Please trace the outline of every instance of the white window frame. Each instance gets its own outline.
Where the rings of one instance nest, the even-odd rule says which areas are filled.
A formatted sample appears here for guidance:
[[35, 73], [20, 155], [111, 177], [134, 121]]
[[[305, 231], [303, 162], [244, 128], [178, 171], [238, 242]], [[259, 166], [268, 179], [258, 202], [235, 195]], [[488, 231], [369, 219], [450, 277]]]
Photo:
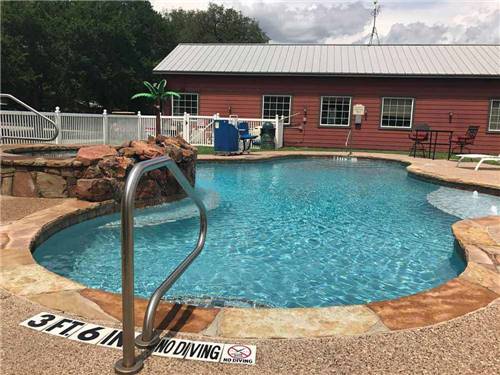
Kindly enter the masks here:
[[[323, 95], [325, 96], [321, 96], [320, 107], [320, 126], [323, 127], [339, 127], [346, 128], [350, 127], [350, 123], [352, 112], [351, 114], [352, 108], [352, 96], [332, 95]], [[348, 98], [349, 100], [348, 122], [348, 124], [347, 125], [339, 124], [326, 124], [322, 123], [323, 102], [324, 98], [344, 98], [342, 99]]]
[[[404, 130], [411, 130], [413, 126], [413, 119], [415, 102], [415, 98], [411, 97], [383, 97], [381, 98], [382, 102], [381, 104], [380, 123], [380, 128], [383, 129]], [[385, 127], [382, 123], [384, 110], [384, 103], [385, 99], [403, 99], [408, 100], [408, 99], [412, 101], [410, 117], [410, 125], [409, 127], [405, 126], [400, 127], [396, 126], [389, 126], [385, 125]]]
[[288, 95], [272, 94], [263, 94], [262, 97], [262, 102], [261, 115], [263, 120], [264, 118], [264, 101], [265, 97], [287, 97], [290, 99], [289, 108], [289, 112], [287, 117], [286, 115], [286, 122], [285, 120], [283, 124], [286, 125], [290, 125], [290, 118], [292, 110], [292, 95]]
[[[196, 115], [192, 114], [191, 115], [195, 116], [199, 115], [199, 97], [200, 97], [199, 93], [191, 92], [178, 92], [179, 95], [194, 95], [197, 97], [196, 102]], [[172, 115], [174, 115], [174, 96], [171, 96], [171, 105]]]
[[[488, 132], [499, 132], [500, 134], [500, 126], [496, 129], [492, 129], [491, 125], [492, 125], [493, 104], [495, 102], [499, 102], [500, 104], [500, 99], [490, 99], [490, 104], [488, 122]], [[500, 112], [500, 109], [499, 110]], [[500, 118], [499, 119], [500, 121]]]

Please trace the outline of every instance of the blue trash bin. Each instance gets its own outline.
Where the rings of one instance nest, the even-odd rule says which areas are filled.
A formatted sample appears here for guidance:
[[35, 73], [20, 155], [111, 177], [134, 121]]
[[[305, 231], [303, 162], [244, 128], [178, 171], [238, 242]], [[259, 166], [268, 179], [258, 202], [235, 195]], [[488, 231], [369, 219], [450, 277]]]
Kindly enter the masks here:
[[230, 120], [216, 120], [214, 126], [214, 152], [218, 154], [232, 154], [239, 153], [239, 131], [237, 127], [228, 122]]

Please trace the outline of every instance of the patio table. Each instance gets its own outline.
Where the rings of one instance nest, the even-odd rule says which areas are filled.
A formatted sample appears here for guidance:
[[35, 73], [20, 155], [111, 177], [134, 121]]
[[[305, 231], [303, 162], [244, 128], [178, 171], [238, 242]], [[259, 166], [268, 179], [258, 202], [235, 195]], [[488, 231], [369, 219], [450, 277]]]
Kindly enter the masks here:
[[[433, 129], [425, 130], [418, 130], [417, 128], [416, 133], [418, 139], [419, 132], [425, 132], [429, 134], [429, 141], [425, 143], [428, 145], [428, 158], [432, 158], [434, 161], [437, 146], [448, 146], [448, 154], [447, 159], [449, 160], [451, 156], [451, 147], [452, 143], [453, 131], [451, 130], [431, 130]], [[439, 138], [440, 134], [446, 135], [443, 137]], [[414, 154], [415, 157], [415, 151]]]

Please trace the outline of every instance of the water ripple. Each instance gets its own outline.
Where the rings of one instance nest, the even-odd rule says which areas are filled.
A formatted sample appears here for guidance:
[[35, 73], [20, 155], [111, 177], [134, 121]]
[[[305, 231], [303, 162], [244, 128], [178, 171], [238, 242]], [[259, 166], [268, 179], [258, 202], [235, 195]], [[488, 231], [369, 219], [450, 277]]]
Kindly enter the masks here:
[[[173, 287], [167, 298], [182, 300], [226, 301], [228, 305], [246, 302], [259, 306], [291, 307], [354, 304], [396, 298], [434, 287], [458, 275], [464, 269], [464, 263], [455, 250], [450, 225], [457, 220], [457, 209], [442, 211], [428, 203], [445, 200], [448, 204], [464, 200], [460, 192], [408, 177], [404, 168], [397, 164], [360, 159], [356, 162], [327, 159], [294, 159], [259, 163], [237, 164], [200, 164], [197, 168], [197, 185], [209, 210], [209, 227], [206, 247], [199, 257]], [[36, 260], [51, 270], [89, 286], [120, 293], [121, 277], [119, 216], [111, 215], [75, 225], [54, 235], [35, 252]], [[148, 297], [195, 245], [199, 226], [196, 208], [187, 200], [150, 209], [137, 210], [135, 233], [135, 268], [136, 294]]]

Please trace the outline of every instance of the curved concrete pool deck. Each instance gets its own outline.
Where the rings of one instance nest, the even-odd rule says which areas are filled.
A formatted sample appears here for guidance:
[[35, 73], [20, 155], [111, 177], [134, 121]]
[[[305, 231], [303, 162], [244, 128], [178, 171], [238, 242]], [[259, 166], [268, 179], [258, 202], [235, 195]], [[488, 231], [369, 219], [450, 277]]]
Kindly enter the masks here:
[[[173, 305], [164, 302], [159, 311], [157, 324], [165, 329], [179, 331], [187, 334], [215, 338], [235, 337], [242, 338], [288, 338], [345, 335], [360, 335], [364, 337], [379, 336], [368, 334], [412, 329], [421, 327], [448, 324], [454, 319], [468, 319], [463, 316], [475, 311], [491, 310], [500, 294], [500, 216], [461, 221], [453, 225], [453, 231], [465, 254], [468, 262], [466, 270], [458, 277], [432, 290], [390, 301], [377, 302], [366, 305], [295, 309], [249, 309], [227, 308], [220, 309]], [[0, 232], [1, 277], [0, 286], [8, 291], [6, 298], [17, 300], [19, 295], [25, 304], [41, 305], [89, 320], [118, 324], [121, 316], [121, 296], [88, 288], [75, 282], [56, 275], [35, 263], [30, 253], [41, 242], [60, 229], [87, 219], [112, 212], [116, 209], [116, 205], [110, 202], [99, 204], [67, 199], [2, 225]], [[484, 171], [474, 172], [468, 163], [464, 168], [456, 168], [455, 163], [441, 160], [416, 159], [400, 155], [356, 153], [352, 156], [390, 160], [407, 163], [409, 173], [425, 178], [500, 195], [500, 168], [493, 166]], [[231, 161], [240, 160], [245, 161], [260, 160], [279, 157], [342, 155], [338, 153], [312, 152], [271, 152], [232, 157]], [[138, 299], [136, 306], [136, 325], [141, 326], [146, 301]], [[2, 205], [17, 211], [15, 200], [22, 208], [27, 205], [18, 198], [10, 198], [11, 202], [2, 201]], [[226, 157], [200, 155], [200, 161], [227, 161]], [[173, 318], [161, 323], [166, 316]], [[18, 316], [19, 321], [29, 316]]]
[[[500, 370], [500, 305], [498, 301], [486, 307], [450, 321], [424, 328], [357, 336], [334, 336], [326, 338], [237, 340], [241, 343], [257, 345], [257, 360], [255, 366], [242, 366], [183, 360], [152, 356], [145, 361], [142, 374], [256, 374], [451, 374], [498, 374]], [[55, 374], [74, 375], [92, 375], [113, 374], [113, 365], [121, 356], [121, 351], [90, 345], [37, 332], [18, 325], [21, 320], [43, 311], [55, 311], [0, 289], [0, 310], [2, 314], [0, 325], [3, 342], [0, 351], [2, 375], [51, 375]], [[97, 324], [105, 323], [96, 318], [87, 321]], [[106, 322], [107, 326], [120, 327], [119, 323], [111, 324]]]

